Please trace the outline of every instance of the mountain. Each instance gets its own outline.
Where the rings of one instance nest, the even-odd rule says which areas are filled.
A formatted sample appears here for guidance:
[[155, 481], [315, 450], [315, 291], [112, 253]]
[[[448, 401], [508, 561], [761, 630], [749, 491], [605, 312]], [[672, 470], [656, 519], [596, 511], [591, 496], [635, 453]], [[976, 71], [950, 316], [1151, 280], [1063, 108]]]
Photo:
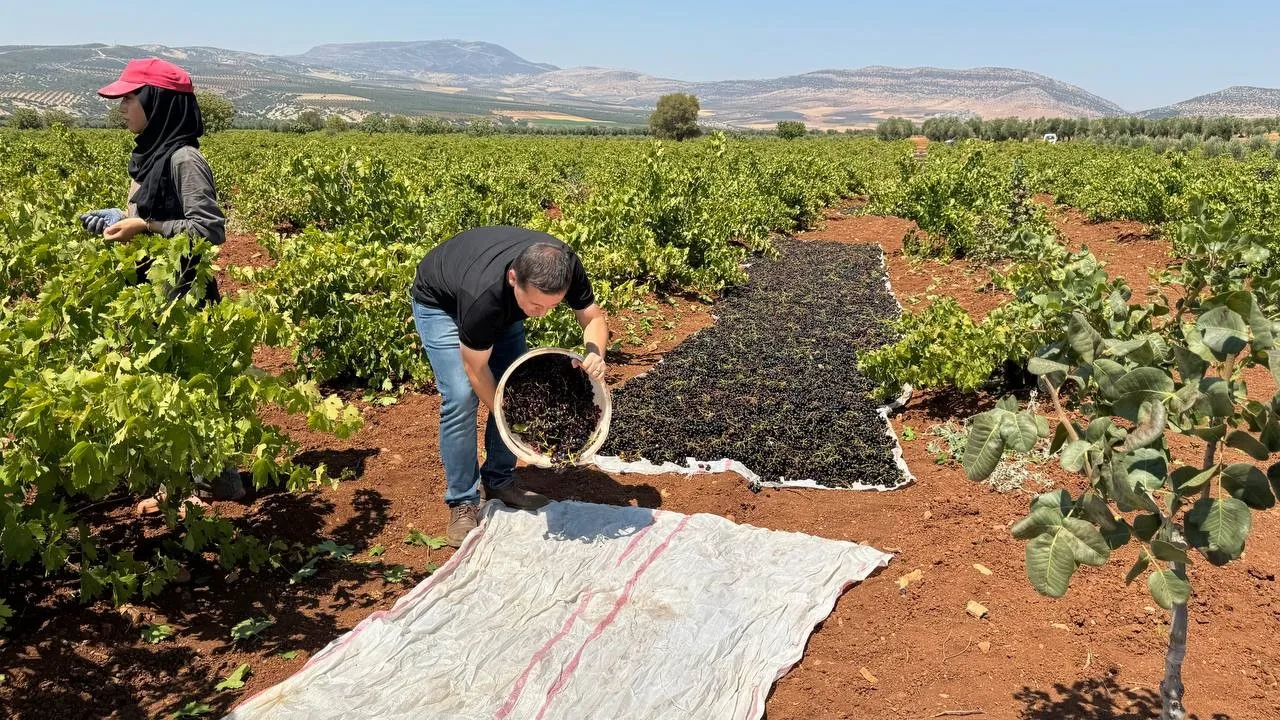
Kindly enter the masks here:
[[327, 67], [351, 73], [396, 74], [441, 73], [466, 76], [535, 74], [558, 70], [557, 66], [530, 62], [502, 47], [491, 43], [456, 40], [437, 40], [412, 42], [378, 42], [351, 44], [330, 44], [318, 46], [301, 55], [288, 58], [303, 65]]
[[1228, 115], [1239, 117], [1280, 117], [1280, 89], [1245, 86], [1233, 86], [1216, 92], [1202, 95], [1171, 105], [1148, 110], [1138, 114], [1142, 117], [1151, 118], [1180, 117], [1207, 117]]
[[300, 55], [273, 56], [207, 47], [123, 46], [96, 44], [72, 46], [0, 46], [0, 114], [22, 107], [63, 109], [85, 117], [102, 118], [108, 105], [93, 92], [114, 78], [128, 58], [154, 55], [171, 59], [192, 73], [198, 88], [212, 90], [231, 98], [244, 118], [290, 119], [308, 108], [356, 119], [370, 112], [464, 116], [499, 116], [538, 123], [600, 122], [642, 125], [660, 94], [689, 91], [700, 98], [705, 123], [722, 126], [768, 127], [783, 119], [799, 119], [814, 127], [864, 127], [894, 115], [920, 120], [936, 115], [1101, 117], [1126, 114], [1118, 105], [1073, 85], [1024, 70], [991, 67], [964, 69], [869, 67], [851, 70], [833, 69], [771, 79], [694, 82], [655, 77], [629, 70], [583, 66], [565, 69], [529, 61], [495, 44], [457, 40], [320, 45]]

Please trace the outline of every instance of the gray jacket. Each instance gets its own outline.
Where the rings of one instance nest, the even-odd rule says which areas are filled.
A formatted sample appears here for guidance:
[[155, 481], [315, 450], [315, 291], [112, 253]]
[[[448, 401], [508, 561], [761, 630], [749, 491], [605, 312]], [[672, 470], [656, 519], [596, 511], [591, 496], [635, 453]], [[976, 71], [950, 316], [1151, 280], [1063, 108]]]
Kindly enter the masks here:
[[[184, 146], [174, 151], [170, 159], [170, 168], [175, 187], [184, 211], [184, 218], [178, 219], [142, 218], [146, 220], [157, 220], [160, 235], [170, 238], [184, 232], [207, 239], [214, 245], [221, 245], [225, 239], [225, 216], [217, 201], [213, 173], [205, 158], [196, 147]], [[128, 216], [138, 217], [136, 204], [131, 202], [128, 206]], [[133, 197], [139, 187], [136, 181], [130, 183], [129, 198]]]

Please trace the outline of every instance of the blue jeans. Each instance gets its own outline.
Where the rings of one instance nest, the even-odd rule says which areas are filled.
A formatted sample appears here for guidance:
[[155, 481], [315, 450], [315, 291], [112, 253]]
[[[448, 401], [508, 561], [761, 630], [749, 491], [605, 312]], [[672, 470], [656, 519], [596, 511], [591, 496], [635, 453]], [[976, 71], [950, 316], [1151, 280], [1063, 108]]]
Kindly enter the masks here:
[[[481, 481], [487, 489], [500, 489], [513, 482], [516, 457], [502, 440], [491, 412], [485, 430], [486, 459], [482, 467], [478, 465], [476, 422], [479, 402], [466, 373], [461, 356], [456, 323], [445, 311], [412, 301], [414, 322], [432, 368], [441, 397], [440, 452], [446, 475], [445, 501], [450, 507], [466, 503], [479, 503]], [[493, 346], [488, 365], [498, 381], [507, 368], [527, 350], [523, 321], [510, 325]]]

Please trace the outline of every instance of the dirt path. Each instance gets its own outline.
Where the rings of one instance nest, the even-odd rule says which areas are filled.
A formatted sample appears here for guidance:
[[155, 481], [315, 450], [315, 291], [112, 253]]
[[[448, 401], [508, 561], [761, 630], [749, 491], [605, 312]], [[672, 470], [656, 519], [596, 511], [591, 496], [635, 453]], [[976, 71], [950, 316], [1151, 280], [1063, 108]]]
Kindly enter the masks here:
[[[967, 480], [956, 464], [936, 464], [929, 429], [938, 423], [972, 414], [980, 400], [945, 393], [917, 397], [893, 422], [900, 435], [913, 429], [903, 448], [918, 482], [887, 493], [770, 489], [754, 495], [737, 476], [610, 476], [589, 469], [569, 472], [522, 471], [527, 485], [554, 497], [718, 514], [740, 523], [863, 542], [896, 554], [888, 569], [849, 590], [810, 640], [804, 660], [778, 683], [767, 707], [769, 720], [845, 718], [933, 718], [946, 711], [981, 710], [980, 718], [1140, 718], [1156, 714], [1168, 614], [1155, 609], [1144, 587], [1122, 585], [1131, 552], [1078, 574], [1066, 599], [1038, 597], [1023, 577], [1023, 544], [1008, 537], [1008, 527], [1026, 512], [1028, 493], [999, 493]], [[395, 406], [366, 408], [366, 429], [346, 442], [306, 431], [295, 418], [273, 414], [305, 447], [304, 459], [325, 461], [333, 472], [349, 469], [354, 477], [336, 487], [298, 496], [265, 493], [244, 504], [220, 503], [224, 514], [246, 518], [257, 531], [312, 543], [318, 536], [354, 546], [356, 559], [368, 560], [371, 547], [385, 547], [382, 562], [405, 565], [411, 576], [401, 584], [384, 582], [378, 570], [352, 563], [324, 563], [314, 578], [291, 586], [281, 571], [231, 580], [210, 566], [191, 583], [119, 613], [103, 602], [80, 607], [68, 586], [51, 599], [26, 608], [0, 646], [0, 715], [22, 718], [155, 717], [198, 699], [218, 712], [300, 669], [305, 659], [375, 610], [387, 608], [450, 552], [404, 544], [411, 528], [440, 534], [446, 520], [437, 450], [437, 396], [409, 393]], [[1245, 559], [1224, 569], [1194, 564], [1189, 653], [1185, 669], [1188, 704], [1197, 716], [1257, 720], [1280, 716], [1280, 648], [1270, 639], [1280, 625], [1280, 600], [1274, 580], [1280, 552], [1275, 511], [1257, 514]], [[983, 269], [962, 263], [914, 265], [900, 255], [901, 238], [909, 224], [899, 219], [832, 216], [825, 229], [803, 237], [883, 244], [892, 281], [900, 299], [929, 292], [955, 294], [970, 312], [982, 314], [999, 303], [999, 295], [975, 291], [984, 283]], [[640, 333], [614, 365], [614, 383], [641, 372], [683, 337], [709, 321], [707, 309], [683, 303], [680, 314], [651, 321], [656, 330]], [[254, 643], [232, 643], [228, 630], [243, 619], [264, 616], [276, 620]], [[214, 692], [213, 685], [241, 662], [254, 670], [243, 690]], [[172, 625], [174, 638], [151, 646], [139, 640], [139, 624], [148, 621]], [[133, 522], [122, 505], [103, 516], [120, 533], [145, 533], [153, 527]], [[613, 322], [619, 334], [642, 324], [634, 315]], [[965, 613], [970, 600], [989, 609], [982, 620]], [[900, 587], [898, 579], [918, 569], [921, 578]]]

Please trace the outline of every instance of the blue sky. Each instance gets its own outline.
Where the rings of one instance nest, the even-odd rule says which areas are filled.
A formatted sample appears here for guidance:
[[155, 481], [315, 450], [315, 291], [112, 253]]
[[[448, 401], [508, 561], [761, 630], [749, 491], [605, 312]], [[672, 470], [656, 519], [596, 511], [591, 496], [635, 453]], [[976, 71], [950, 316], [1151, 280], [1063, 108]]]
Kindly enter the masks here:
[[1020, 67], [1080, 86], [1134, 111], [1174, 102], [1232, 85], [1280, 86], [1280, 2], [1099, 1], [950, 3], [931, 0], [900, 2], [857, 3], [822, 0], [795, 2], [654, 0], [624, 3], [455, 0], [451, 2], [372, 1], [355, 11], [355, 1], [241, 0], [112, 3], [90, 0], [0, 1], [0, 44], [155, 43], [173, 46], [206, 45], [273, 54], [297, 54], [319, 43], [456, 38], [495, 42], [530, 60], [563, 66], [588, 65], [618, 67], [687, 80], [766, 78], [825, 68], [850, 68], [872, 65], [962, 67], [991, 66]]

